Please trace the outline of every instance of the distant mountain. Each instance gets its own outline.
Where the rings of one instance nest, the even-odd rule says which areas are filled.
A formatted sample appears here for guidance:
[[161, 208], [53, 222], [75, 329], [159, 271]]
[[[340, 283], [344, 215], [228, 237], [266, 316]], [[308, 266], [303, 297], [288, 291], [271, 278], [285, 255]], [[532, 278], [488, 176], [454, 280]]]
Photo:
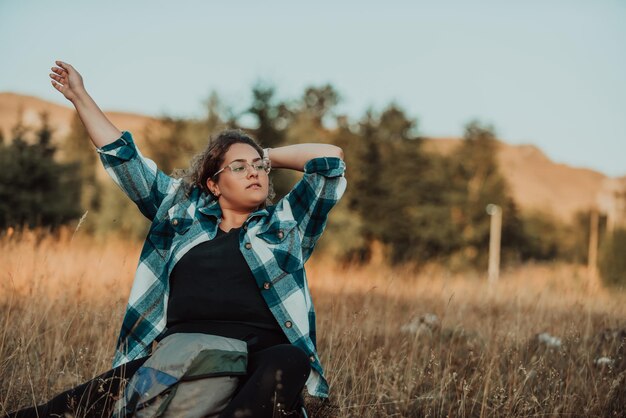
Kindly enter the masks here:
[[[523, 211], [536, 210], [549, 213], [562, 220], [570, 221], [577, 211], [587, 210], [596, 205], [597, 196], [608, 176], [590, 169], [573, 167], [551, 161], [540, 149], [533, 145], [513, 145], [498, 141], [498, 160], [500, 169], [511, 188], [514, 200]], [[425, 141], [425, 149], [443, 153], [449, 153], [463, 141], [459, 138], [430, 138]]]
[[[12, 128], [16, 123], [21, 112], [24, 124], [31, 126], [39, 126], [40, 112], [48, 112], [50, 123], [55, 130], [55, 137], [57, 141], [61, 140], [69, 133], [72, 119], [75, 112], [73, 108], [46, 101], [35, 97], [6, 92], [0, 94], [0, 128], [5, 138], [9, 137]], [[146, 125], [156, 121], [154, 118], [138, 114], [119, 112], [113, 112], [105, 111], [106, 114], [114, 124], [124, 130], [135, 132], [141, 132]]]
[[[578, 168], [552, 162], [539, 148], [532, 145], [511, 145], [500, 141], [497, 157], [503, 174], [511, 187], [513, 197], [523, 211], [536, 210], [552, 213], [555, 217], [569, 221], [577, 211], [588, 209], [595, 204], [597, 195], [607, 177], [602, 173], [588, 169]], [[29, 96], [12, 93], [0, 93], [0, 129], [7, 139], [21, 111], [24, 124], [37, 126], [39, 122], [39, 113], [43, 111], [48, 112], [52, 126], [56, 129], [56, 139], [61, 140], [69, 131], [74, 109]], [[105, 112], [114, 124], [122, 129], [140, 133], [147, 124], [156, 119], [138, 114], [115, 112]], [[424, 141], [426, 149], [447, 154], [462, 142], [460, 138], [429, 138]]]

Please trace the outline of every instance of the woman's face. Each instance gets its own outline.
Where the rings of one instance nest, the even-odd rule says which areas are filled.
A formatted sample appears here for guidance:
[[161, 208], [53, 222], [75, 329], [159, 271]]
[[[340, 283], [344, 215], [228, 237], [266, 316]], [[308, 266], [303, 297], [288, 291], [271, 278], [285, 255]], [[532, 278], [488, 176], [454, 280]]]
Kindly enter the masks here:
[[[239, 143], [234, 143], [226, 153], [220, 169], [226, 167], [219, 175], [216, 182], [212, 179], [207, 179], [207, 185], [209, 189], [214, 195], [218, 196], [219, 205], [223, 208], [242, 210], [252, 212], [260, 205], [265, 202], [268, 195], [269, 181], [268, 174], [263, 170], [258, 171], [251, 167], [252, 163], [261, 159], [261, 157], [253, 147], [247, 144]], [[247, 162], [245, 173], [238, 174], [232, 171], [228, 166], [235, 161], [243, 161]]]

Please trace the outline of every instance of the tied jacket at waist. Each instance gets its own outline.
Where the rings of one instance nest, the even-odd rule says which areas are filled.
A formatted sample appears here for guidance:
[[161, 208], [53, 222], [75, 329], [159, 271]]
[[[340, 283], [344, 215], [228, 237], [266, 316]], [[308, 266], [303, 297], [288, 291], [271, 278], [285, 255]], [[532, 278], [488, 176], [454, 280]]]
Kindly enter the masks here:
[[[181, 179], [174, 179], [158, 169], [153, 161], [142, 156], [129, 132], [125, 131], [119, 139], [97, 150], [106, 171], [152, 223], [143, 247], [118, 340], [113, 367], [150, 354], [152, 342], [165, 331], [169, 284], [169, 276], [177, 261], [194, 246], [214, 238], [221, 219], [221, 209], [216, 199], [196, 186], [188, 192]], [[325, 227], [329, 211], [338, 202], [346, 187], [344, 161], [338, 158], [324, 157], [310, 160], [305, 164], [303, 177], [286, 196], [276, 204], [252, 213], [242, 226], [239, 238], [239, 247], [270, 310], [290, 342], [308, 354], [311, 361], [312, 371], [307, 383], [308, 392], [313, 396], [328, 397], [328, 385], [323, 373], [316, 347], [315, 312], [308, 287], [304, 266]]]

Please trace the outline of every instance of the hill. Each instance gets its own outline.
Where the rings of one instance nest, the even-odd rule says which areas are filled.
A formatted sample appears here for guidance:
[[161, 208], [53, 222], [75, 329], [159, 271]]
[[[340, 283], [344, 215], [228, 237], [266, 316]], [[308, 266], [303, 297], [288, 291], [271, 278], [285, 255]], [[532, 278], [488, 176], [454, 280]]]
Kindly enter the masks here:
[[[607, 176], [599, 172], [590, 169], [573, 167], [565, 164], [556, 163], [549, 159], [539, 148], [533, 145], [512, 145], [499, 140], [497, 157], [501, 171], [511, 188], [514, 200], [523, 211], [537, 210], [549, 213], [558, 218], [569, 221], [577, 211], [589, 209], [596, 204], [597, 196]], [[426, 149], [446, 154], [450, 152], [463, 141], [458, 138], [426, 138], [425, 143]]]
[[[72, 118], [75, 112], [72, 108], [43, 100], [32, 96], [22, 95], [13, 93], [3, 92], [0, 95], [0, 130], [7, 139], [21, 112], [23, 123], [28, 126], [38, 126], [40, 119], [40, 113], [44, 112], [48, 113], [50, 122], [55, 131], [55, 138], [57, 141], [61, 140], [69, 133]], [[130, 113], [105, 111], [106, 114], [114, 124], [122, 129], [134, 132], [141, 132], [149, 123], [156, 122], [154, 118], [142, 115]]]
[[[551, 213], [561, 219], [569, 221], [578, 210], [586, 210], [595, 204], [597, 194], [607, 176], [599, 172], [588, 169], [574, 167], [553, 162], [538, 148], [532, 145], [512, 145], [499, 140], [498, 159], [501, 170], [511, 187], [513, 197], [523, 211], [537, 210]], [[0, 93], [0, 129], [5, 137], [9, 137], [11, 128], [15, 123], [21, 111], [24, 124], [37, 126], [39, 119], [39, 114], [44, 111], [48, 112], [52, 126], [56, 129], [56, 137], [59, 141], [68, 133], [72, 117], [74, 112], [71, 108], [42, 100], [35, 97], [11, 93]], [[139, 133], [150, 123], [157, 121], [153, 118], [138, 114], [118, 112], [106, 112], [107, 116], [121, 129]], [[458, 138], [426, 138], [425, 147], [432, 152], [450, 153], [462, 140]]]

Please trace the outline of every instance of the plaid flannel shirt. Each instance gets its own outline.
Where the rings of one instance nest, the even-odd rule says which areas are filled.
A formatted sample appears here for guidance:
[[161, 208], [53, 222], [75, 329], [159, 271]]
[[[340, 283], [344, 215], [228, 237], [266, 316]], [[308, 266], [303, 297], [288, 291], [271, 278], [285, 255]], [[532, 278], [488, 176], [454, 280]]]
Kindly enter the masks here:
[[[169, 286], [169, 276], [175, 264], [191, 248], [216, 236], [221, 217], [221, 209], [216, 199], [196, 187], [187, 194], [181, 179], [175, 179], [160, 171], [153, 161], [142, 156], [129, 132], [123, 132], [122, 136], [114, 142], [97, 149], [106, 171], [152, 223], [142, 249], [118, 341], [113, 367], [150, 354], [152, 342], [165, 331]], [[308, 392], [313, 396], [328, 397], [328, 385], [323, 373], [316, 347], [315, 313], [307, 282], [304, 266], [325, 227], [329, 211], [341, 197], [346, 187], [344, 162], [338, 158], [323, 157], [310, 160], [305, 164], [303, 177], [286, 196], [276, 204], [250, 214], [239, 233], [240, 250], [252, 272], [262, 296], [290, 342], [305, 351], [310, 356], [312, 371], [307, 383]]]

